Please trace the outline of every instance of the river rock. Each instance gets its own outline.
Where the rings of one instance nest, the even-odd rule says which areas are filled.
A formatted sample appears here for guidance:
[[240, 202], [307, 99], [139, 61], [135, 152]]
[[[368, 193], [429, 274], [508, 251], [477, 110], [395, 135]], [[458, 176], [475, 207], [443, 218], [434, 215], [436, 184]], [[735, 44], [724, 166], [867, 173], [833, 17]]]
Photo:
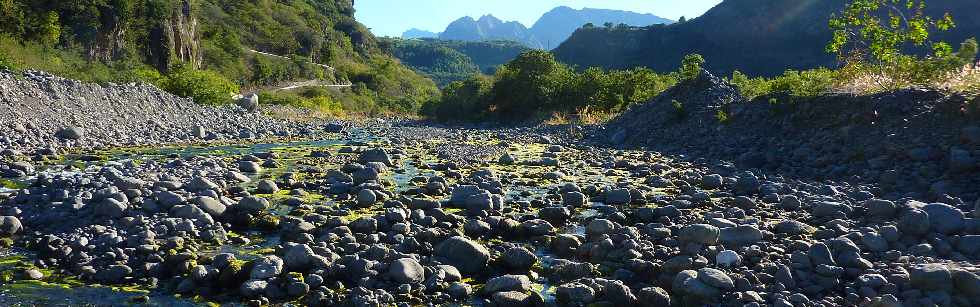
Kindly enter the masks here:
[[951, 288], [952, 284], [952, 275], [947, 266], [942, 264], [937, 264], [924, 264], [916, 266], [910, 270], [910, 280], [913, 287], [923, 290], [947, 290]]
[[930, 226], [930, 218], [929, 214], [922, 210], [914, 209], [909, 209], [902, 214], [899, 220], [898, 225], [899, 230], [904, 234], [909, 235], [923, 235], [929, 232]]
[[693, 224], [681, 228], [677, 235], [680, 241], [698, 243], [711, 245], [717, 243], [721, 233], [720, 229], [714, 226], [706, 224]]
[[422, 282], [425, 278], [424, 268], [422, 266], [418, 261], [412, 258], [402, 258], [395, 261], [389, 265], [387, 276], [394, 281], [401, 284], [416, 284]]
[[58, 138], [68, 140], [78, 140], [82, 138], [85, 134], [85, 129], [78, 127], [68, 127], [60, 130], [56, 132], [55, 136]]
[[965, 225], [965, 216], [963, 212], [949, 205], [935, 203], [937, 204], [930, 204], [922, 207], [922, 210], [928, 214], [929, 222], [934, 231], [944, 234], [955, 234], [961, 232]]
[[531, 283], [529, 278], [524, 275], [505, 275], [489, 279], [483, 289], [484, 293], [490, 294], [498, 292], [509, 291], [514, 291], [525, 292], [531, 289]]
[[259, 258], [254, 261], [254, 265], [250, 274], [250, 279], [260, 280], [272, 278], [277, 276], [283, 272], [284, 264], [282, 259], [274, 255], [270, 255]]
[[12, 236], [19, 233], [23, 231], [23, 227], [20, 221], [17, 217], [11, 216], [0, 216], [0, 236]]
[[444, 241], [436, 248], [435, 255], [447, 259], [449, 264], [454, 266], [462, 272], [468, 274], [477, 274], [482, 272], [487, 266], [490, 259], [490, 253], [484, 246], [478, 243], [462, 237], [456, 236], [448, 239]]
[[763, 239], [763, 234], [757, 227], [749, 225], [724, 228], [720, 230], [720, 241], [729, 245], [750, 245], [758, 242]]

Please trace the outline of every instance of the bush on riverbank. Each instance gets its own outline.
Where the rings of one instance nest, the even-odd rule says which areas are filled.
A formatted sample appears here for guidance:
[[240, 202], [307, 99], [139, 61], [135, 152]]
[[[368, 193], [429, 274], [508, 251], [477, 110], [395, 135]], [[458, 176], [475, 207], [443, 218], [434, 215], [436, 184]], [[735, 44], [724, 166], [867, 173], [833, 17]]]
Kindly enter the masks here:
[[552, 112], [572, 113], [587, 107], [594, 113], [609, 113], [620, 112], [630, 105], [649, 100], [678, 81], [678, 73], [660, 74], [645, 68], [609, 71], [598, 68], [590, 68], [580, 73], [568, 66], [555, 60], [553, 55], [544, 51], [531, 51], [522, 54], [508, 64], [501, 66], [493, 77], [477, 76], [464, 81], [451, 82], [443, 91], [441, 99], [433, 101], [423, 109], [425, 113], [441, 120], [463, 120], [489, 117], [504, 120], [520, 120], [547, 116]]

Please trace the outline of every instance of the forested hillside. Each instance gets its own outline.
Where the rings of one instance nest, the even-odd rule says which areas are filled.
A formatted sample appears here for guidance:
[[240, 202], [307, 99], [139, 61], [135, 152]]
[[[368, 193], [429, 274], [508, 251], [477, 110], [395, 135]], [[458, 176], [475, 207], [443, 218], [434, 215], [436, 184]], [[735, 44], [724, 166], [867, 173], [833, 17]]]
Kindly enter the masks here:
[[[341, 102], [349, 111], [368, 112], [392, 110], [409, 112], [437, 92], [433, 83], [403, 66], [395, 59], [381, 52], [376, 39], [363, 25], [354, 20], [352, 2], [348, 0], [257, 1], [222, 0], [103, 0], [62, 1], [0, 0], [0, 58], [10, 66], [23, 69], [35, 68], [78, 79], [104, 82], [138, 80], [149, 81], [169, 90], [183, 82], [168, 82], [177, 79], [199, 80], [191, 83], [232, 83], [236, 87], [262, 87], [298, 80], [322, 80], [328, 83], [353, 83], [351, 90], [331, 93], [329, 99]], [[285, 56], [291, 60], [252, 53], [250, 49]], [[335, 71], [314, 63], [333, 66]]]
[[[750, 75], [775, 76], [790, 68], [796, 70], [835, 66], [837, 59], [824, 48], [832, 36], [827, 22], [832, 14], [840, 12], [845, 5], [845, 0], [726, 0], [699, 17], [688, 21], [665, 26], [635, 27], [589, 27], [580, 29], [554, 52], [559, 60], [582, 68], [594, 66], [616, 68], [649, 67], [661, 72], [673, 71], [685, 55], [695, 53], [703, 55], [712, 71], [726, 76], [737, 70]], [[980, 20], [969, 15], [980, 10], [980, 1], [930, 0], [925, 12], [930, 16], [940, 16], [949, 11], [958, 24], [949, 32], [938, 33], [934, 39], [957, 44], [968, 38], [980, 35]]]
[[477, 74], [493, 74], [499, 66], [508, 62], [530, 49], [517, 42], [507, 41], [481, 41], [477, 42], [459, 41], [447, 41], [436, 39], [391, 39], [382, 39], [382, 46], [408, 66], [436, 81], [439, 86], [444, 86], [453, 81], [463, 80]]

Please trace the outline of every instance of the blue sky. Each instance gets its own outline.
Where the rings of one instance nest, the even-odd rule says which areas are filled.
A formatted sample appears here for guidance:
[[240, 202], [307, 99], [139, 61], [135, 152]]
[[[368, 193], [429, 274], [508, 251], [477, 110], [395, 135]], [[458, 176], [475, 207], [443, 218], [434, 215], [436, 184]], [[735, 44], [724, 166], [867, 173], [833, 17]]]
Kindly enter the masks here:
[[547, 0], [355, 0], [356, 18], [368, 27], [378, 36], [400, 36], [402, 32], [411, 28], [418, 28], [440, 33], [451, 22], [463, 16], [478, 17], [487, 14], [491, 14], [505, 21], [516, 20], [530, 27], [541, 15], [555, 7], [563, 5], [578, 9], [585, 7], [624, 10], [653, 14], [675, 20], [682, 16], [690, 18], [698, 16], [722, 1], [720, 0]]

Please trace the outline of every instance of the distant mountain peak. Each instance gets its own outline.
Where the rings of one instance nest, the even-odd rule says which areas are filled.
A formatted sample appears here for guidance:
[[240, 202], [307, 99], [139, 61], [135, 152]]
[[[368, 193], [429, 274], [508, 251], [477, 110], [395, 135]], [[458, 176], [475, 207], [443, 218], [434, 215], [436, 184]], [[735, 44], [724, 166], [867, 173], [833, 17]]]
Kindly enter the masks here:
[[429, 31], [416, 28], [412, 28], [404, 32], [401, 37], [406, 39], [425, 38], [433, 38], [438, 37], [439, 34], [434, 32]]
[[519, 42], [529, 47], [539, 49], [551, 49], [559, 45], [572, 35], [575, 30], [588, 23], [600, 25], [609, 22], [616, 24], [624, 23], [633, 26], [645, 26], [663, 23], [673, 23], [673, 21], [650, 14], [644, 14], [626, 11], [586, 8], [580, 10], [567, 6], [558, 6], [547, 12], [530, 28], [517, 21], [504, 21], [490, 14], [482, 15], [478, 19], [468, 16], [460, 18], [453, 22], [439, 35], [439, 39], [470, 41], [507, 40]]
[[487, 14], [480, 17], [479, 21], [489, 21], [503, 23], [503, 21], [496, 17], [491, 14]]
[[667, 24], [675, 22], [652, 14], [608, 9], [584, 8], [579, 10], [564, 6], [560, 6], [544, 14], [531, 28], [531, 32], [542, 41], [546, 49], [553, 49], [569, 38], [578, 28], [589, 23], [600, 25], [607, 23], [620, 24], [625, 24], [633, 26], [647, 26], [655, 24]]

